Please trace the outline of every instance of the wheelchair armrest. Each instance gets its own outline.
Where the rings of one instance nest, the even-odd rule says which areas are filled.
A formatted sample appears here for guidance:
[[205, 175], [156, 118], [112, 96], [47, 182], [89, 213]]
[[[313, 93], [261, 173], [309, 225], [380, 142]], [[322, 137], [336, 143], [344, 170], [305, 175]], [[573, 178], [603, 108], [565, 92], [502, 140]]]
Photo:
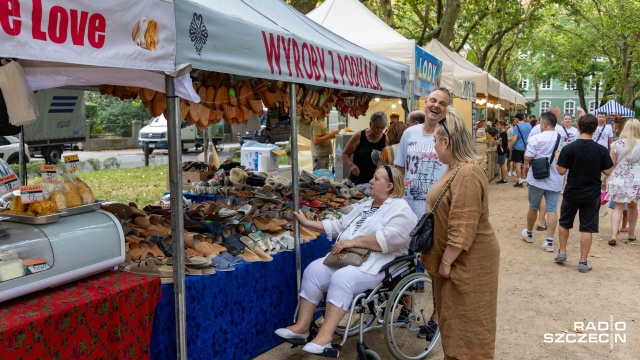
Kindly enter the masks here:
[[390, 262], [384, 265], [381, 269], [381, 271], [384, 271], [387, 278], [390, 274], [389, 273], [389, 269], [393, 266], [400, 263], [407, 262], [414, 262], [417, 258], [418, 254], [412, 254], [396, 258]]

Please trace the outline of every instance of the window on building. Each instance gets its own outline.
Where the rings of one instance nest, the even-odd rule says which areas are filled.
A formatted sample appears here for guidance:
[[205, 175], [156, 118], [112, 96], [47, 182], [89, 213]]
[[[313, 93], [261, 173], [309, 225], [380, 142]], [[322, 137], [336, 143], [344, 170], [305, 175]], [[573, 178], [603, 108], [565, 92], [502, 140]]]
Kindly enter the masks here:
[[521, 89], [525, 91], [529, 89], [529, 82], [528, 78], [524, 78], [523, 80], [522, 78]]
[[577, 89], [577, 85], [575, 80], [571, 79], [566, 82], [564, 86], [564, 90], [575, 90]]
[[552, 80], [550, 79], [546, 80], [543, 80], [541, 83], [541, 90], [551, 90], [552, 88]]
[[540, 104], [540, 114], [541, 114], [548, 111], [551, 105], [549, 101], [542, 101]]
[[590, 113], [596, 110], [596, 104], [595, 100], [593, 100], [589, 102], [589, 111], [588, 109], [589, 113]]
[[575, 117], [575, 102], [573, 101], [565, 101], [564, 104], [564, 114], [569, 114], [573, 117]]

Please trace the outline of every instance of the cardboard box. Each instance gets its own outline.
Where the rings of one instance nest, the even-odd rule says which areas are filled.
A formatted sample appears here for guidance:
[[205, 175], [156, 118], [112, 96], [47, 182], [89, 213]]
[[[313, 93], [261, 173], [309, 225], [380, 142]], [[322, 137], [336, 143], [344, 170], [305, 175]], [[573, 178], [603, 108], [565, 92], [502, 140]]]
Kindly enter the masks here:
[[[195, 172], [192, 171], [188, 172], [182, 172], [182, 180], [183, 190], [189, 190], [193, 182], [206, 181], [212, 178], [214, 173], [213, 171], [201, 172]], [[167, 175], [166, 188], [169, 189], [170, 185], [169, 175], [167, 171]]]
[[270, 157], [269, 159], [267, 171], [276, 171], [279, 166], [279, 156], [285, 154], [285, 151], [279, 149], [275, 150], [272, 150], [268, 148], [246, 147], [241, 148], [241, 165], [246, 167], [247, 171], [258, 171], [258, 160], [261, 155], [267, 155]]

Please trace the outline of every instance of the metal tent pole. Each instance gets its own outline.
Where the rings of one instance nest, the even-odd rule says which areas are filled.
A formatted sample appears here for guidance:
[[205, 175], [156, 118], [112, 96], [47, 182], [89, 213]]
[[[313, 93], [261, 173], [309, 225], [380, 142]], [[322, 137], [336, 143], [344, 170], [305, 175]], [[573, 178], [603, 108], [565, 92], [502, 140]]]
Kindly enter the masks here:
[[209, 160], [209, 147], [210, 131], [211, 125], [204, 130], [204, 140], [203, 144], [204, 152], [204, 162], [208, 164], [210, 163]]
[[[299, 211], [299, 179], [298, 156], [298, 148], [297, 137], [298, 131], [297, 127], [296, 104], [296, 91], [295, 84], [291, 83], [290, 95], [291, 99], [290, 107], [291, 139], [292, 169], [293, 202], [293, 211]], [[298, 220], [294, 216], [294, 229], [295, 249], [296, 271], [296, 276], [297, 294], [300, 294], [301, 279], [302, 275], [301, 270], [300, 230]]]
[[26, 186], [28, 182], [26, 175], [27, 174], [26, 169], [26, 156], [24, 148], [25, 147], [24, 130], [24, 126], [21, 126], [19, 136], [19, 170], [18, 174], [19, 178], [21, 184]]
[[175, 93], [175, 86], [174, 79], [166, 74], [165, 79], [166, 95], [167, 99], [169, 154], [170, 198], [172, 233], [172, 238], [174, 242], [173, 255], [173, 266], [175, 305], [176, 333], [176, 354], [178, 360], [187, 360], [186, 325], [185, 276], [184, 232], [182, 184], [181, 177], [181, 159], [182, 151], [180, 131], [179, 106], [179, 100]]

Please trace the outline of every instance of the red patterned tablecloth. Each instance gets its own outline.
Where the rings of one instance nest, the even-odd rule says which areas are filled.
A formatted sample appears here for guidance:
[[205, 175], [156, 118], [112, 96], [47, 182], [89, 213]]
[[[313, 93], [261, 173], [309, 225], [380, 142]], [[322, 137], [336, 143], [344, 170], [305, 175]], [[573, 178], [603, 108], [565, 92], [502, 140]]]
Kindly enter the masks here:
[[159, 278], [127, 273], [108, 271], [73, 283], [11, 300], [0, 304], [0, 359], [148, 359], [150, 354], [149, 344], [155, 307], [161, 297], [161, 288]]

